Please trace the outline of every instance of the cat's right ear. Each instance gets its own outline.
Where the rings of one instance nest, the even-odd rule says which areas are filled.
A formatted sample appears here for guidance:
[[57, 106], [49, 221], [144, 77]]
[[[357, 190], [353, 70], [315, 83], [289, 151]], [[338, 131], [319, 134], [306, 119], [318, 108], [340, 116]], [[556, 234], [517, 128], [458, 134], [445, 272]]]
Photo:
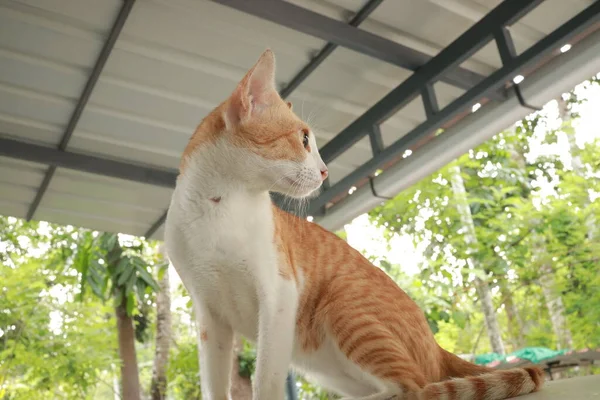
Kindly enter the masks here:
[[275, 87], [275, 58], [272, 50], [266, 50], [255, 64], [247, 73], [237, 86], [229, 99], [225, 117], [225, 121], [228, 128], [229, 128], [249, 118], [256, 113], [260, 112], [276, 101], [279, 97]]

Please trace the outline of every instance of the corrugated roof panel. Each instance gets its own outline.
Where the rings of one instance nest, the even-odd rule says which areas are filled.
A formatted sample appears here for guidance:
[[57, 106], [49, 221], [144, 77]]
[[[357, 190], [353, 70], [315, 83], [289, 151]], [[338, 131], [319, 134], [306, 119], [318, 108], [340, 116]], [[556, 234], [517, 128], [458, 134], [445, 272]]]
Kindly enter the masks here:
[[70, 115], [75, 102], [71, 100], [57, 96], [45, 94], [29, 89], [22, 88], [5, 83], [0, 83], [0, 113], [20, 119], [33, 120], [41, 123], [55, 125], [63, 127]]
[[[29, 6], [17, 1], [2, 0], [0, 4], [0, 46], [5, 49], [12, 50], [23, 54], [57, 63], [86, 69], [92, 66], [102, 46], [105, 32], [98, 32], [87, 30], [79, 25], [77, 20], [66, 20], [59, 14], [45, 10], [39, 7], [48, 3], [36, 1], [37, 7]], [[114, 15], [103, 21], [106, 30], [109, 26]], [[99, 2], [86, 0], [79, 3], [89, 6]], [[113, 7], [113, 12], [117, 11], [118, 7]], [[110, 5], [111, 1], [104, 4]]]
[[[543, 34], [537, 40], [551, 32], [587, 7], [595, 2], [595, 0], [546, 0], [525, 16], [516, 24], [512, 27], [511, 31], [515, 31], [521, 26], [526, 26]], [[515, 45], [518, 55], [526, 50], [534, 44], [536, 40], [515, 40]]]
[[147, 224], [110, 217], [94, 213], [78, 212], [62, 209], [57, 209], [41, 206], [36, 213], [36, 219], [48, 221], [59, 224], [66, 225], [71, 225], [95, 229], [101, 231], [126, 233], [139, 236], [143, 235], [147, 228]]
[[[59, 168], [52, 181], [36, 215], [51, 222], [62, 223], [67, 220], [70, 224], [104, 230], [112, 231], [116, 230], [125, 233], [140, 235], [144, 234], [153, 220], [159, 217], [164, 211], [165, 206], [170, 200], [171, 190], [164, 188], [68, 170]], [[117, 223], [118, 228], [108, 228], [112, 223]]]
[[58, 125], [50, 124], [25, 117], [19, 117], [2, 112], [0, 112], [0, 132], [8, 136], [16, 138], [20, 140], [29, 141], [42, 142], [40, 143], [53, 144], [58, 143], [63, 131], [63, 125]]
[[66, 194], [79, 195], [94, 199], [105, 201], [111, 201], [125, 206], [156, 210], [162, 209], [170, 201], [171, 191], [170, 189], [134, 182], [59, 168], [56, 173], [49, 190]]
[[41, 184], [46, 167], [41, 165], [8, 158], [0, 157], [0, 213], [21, 218], [25, 217], [29, 204], [35, 195], [37, 187]]
[[[155, 166], [177, 168], [181, 152], [199, 121], [230, 94], [236, 84], [265, 48], [270, 47], [275, 51], [278, 63], [277, 80], [282, 87], [325, 45], [324, 41], [209, 1], [185, 0], [138, 0], [135, 5], [111, 54], [70, 141], [69, 150]], [[123, 0], [0, 0], [0, 133], [57, 145]], [[142, 234], [162, 215], [169, 202], [171, 190], [65, 170], [59, 167], [35, 217], [59, 223], [79, 225], [96, 229]], [[290, 97], [296, 112], [314, 125], [319, 145], [325, 144], [410, 75], [411, 71], [338, 47], [330, 56]], [[433, 56], [498, 4], [501, 0], [386, 0], [359, 28]], [[45, 167], [26, 163], [17, 165], [0, 158], [0, 213], [24, 216], [42, 179]], [[547, 0], [541, 7], [511, 27], [517, 49], [524, 50], [593, 0]], [[418, 97], [381, 125], [384, 145], [389, 146], [425, 120], [422, 98]], [[369, 159], [372, 153], [368, 137], [364, 137], [329, 165], [331, 182], [337, 182]], [[346, 21], [365, 4], [365, 0], [287, 0], [340, 21]], [[461, 65], [486, 77], [501, 65], [496, 47], [492, 42]], [[438, 101], [442, 107], [462, 94], [463, 90], [439, 82], [434, 85]], [[153, 237], [163, 237], [161, 227]]]
[[115, 17], [117, 12], [121, 5], [122, 0], [105, 0], [101, 1], [87, 0], [44, 0], [41, 2], [38, 0], [11, 0], [30, 7], [30, 10], [35, 10], [39, 13], [46, 13], [52, 16], [52, 18], [71, 27], [103, 35], [106, 31], [107, 26]]
[[64, 98], [73, 99], [77, 98], [87, 79], [87, 72], [80, 68], [72, 67], [23, 54], [15, 51], [0, 49], [0, 65], [2, 69], [0, 76], [0, 82], [7, 84], [9, 83], [15, 86], [37, 91], [51, 95], [56, 95]]
[[[85, 131], [91, 133], [94, 137], [107, 138], [127, 144], [133, 144], [155, 148], [160, 151], [182, 151], [193, 131], [192, 127], [186, 127], [167, 123], [156, 119], [139, 116], [129, 113], [90, 105], [83, 114], [74, 137], [78, 136], [79, 131]], [[146, 163], [156, 165], [153, 159], [148, 159]], [[95, 149], [84, 149], [93, 153]]]
[[99, 200], [88, 197], [85, 193], [69, 194], [49, 189], [45, 195], [41, 209], [51, 209], [68, 213], [91, 215], [99, 217], [122, 220], [125, 223], [138, 224], [143, 225], [153, 218], [159, 210], [143, 207], [139, 205], [134, 206], [121, 203], [118, 198], [107, 200]]
[[212, 2], [191, 0], [150, 0], [139, 4], [124, 30], [124, 39], [132, 37], [145, 42], [204, 56], [210, 59], [217, 60], [222, 64], [243, 69], [255, 62], [258, 56], [267, 46], [280, 56], [278, 62], [281, 74], [278, 79], [285, 80], [291, 77], [297, 64], [305, 59], [307, 53], [321, 48], [325, 43], [321, 40], [224, 6]]
[[157, 148], [155, 144], [146, 145], [132, 141], [126, 141], [121, 137], [110, 137], [89, 132], [78, 131], [78, 135], [73, 137], [69, 143], [69, 150], [84, 154], [97, 155], [110, 159], [125, 160], [132, 163], [144, 164], [176, 169], [178, 167], [181, 156], [181, 152], [183, 148], [175, 150], [171, 149], [164, 149]]
[[164, 224], [162, 224], [151, 237], [152, 239], [156, 239], [161, 240], [164, 238]]
[[120, 6], [119, 0], [101, 1], [49, 0], [42, 2], [29, 0], [19, 1], [2, 0], [0, 4], [0, 124], [3, 134], [28, 140], [56, 145], [70, 117], [110, 26]]

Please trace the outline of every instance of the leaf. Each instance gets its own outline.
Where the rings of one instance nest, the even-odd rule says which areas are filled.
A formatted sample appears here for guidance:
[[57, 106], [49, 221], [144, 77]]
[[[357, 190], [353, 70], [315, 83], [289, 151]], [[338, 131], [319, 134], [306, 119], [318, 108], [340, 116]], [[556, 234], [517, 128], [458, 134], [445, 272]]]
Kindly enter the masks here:
[[[126, 295], [130, 295], [131, 294], [133, 290], [133, 286], [134, 286], [137, 280], [136, 281], [135, 276], [132, 272], [132, 274], [131, 278], [127, 280], [125, 289], [125, 293]], [[132, 269], [133, 273], [135, 270], [136, 269]]]
[[154, 279], [147, 271], [145, 267], [140, 265], [136, 265], [136, 268], [138, 272], [141, 279], [145, 281], [147, 285], [151, 287], [154, 290], [158, 292], [159, 291], [159, 287], [157, 283]]
[[381, 267], [386, 271], [389, 273], [392, 268], [392, 267], [391, 263], [386, 260], [380, 260], [379, 262]]
[[452, 318], [458, 326], [462, 329], [464, 329], [466, 325], [467, 320], [467, 316], [464, 312], [460, 311], [454, 311], [452, 314]]
[[123, 294], [122, 290], [121, 290], [117, 288], [116, 290], [115, 288], [113, 300], [114, 307], [119, 307], [123, 302]]
[[442, 311], [440, 312], [439, 313], [439, 317], [442, 321], [447, 322], [449, 321], [450, 317], [450, 316], [446, 311]]
[[110, 252], [114, 249], [116, 244], [117, 244], [118, 236], [117, 234], [111, 234], [108, 238], [106, 242], [106, 248], [108, 252]]
[[495, 204], [495, 201], [492, 199], [487, 199], [479, 197], [470, 197], [469, 199], [469, 203], [474, 204], [486, 204], [491, 205]]
[[140, 301], [144, 301], [143, 300], [145, 296], [146, 283], [142, 280], [141, 279], [137, 279], [135, 280], [136, 292]]
[[98, 298], [103, 299], [104, 299], [104, 296], [102, 288], [101, 288], [95, 280], [88, 276], [88, 282], [93, 292]]
[[129, 262], [120, 275], [117, 281], [117, 285], [120, 286], [124, 284], [130, 280], [136, 280], [133, 277], [135, 270], [135, 266]]
[[116, 266], [116, 267], [112, 273], [113, 278], [117, 281], [121, 274], [125, 271], [128, 266], [132, 265], [131, 261], [128, 257], [124, 257], [119, 260], [119, 261]]
[[135, 295], [134, 297], [133, 293], [127, 296], [126, 311], [128, 316], [132, 316], [135, 308], [136, 302]]
[[433, 320], [427, 319], [428, 324], [433, 334], [435, 334], [439, 332], [438, 322]]
[[168, 270], [168, 263], [161, 263], [159, 265], [157, 277], [158, 281], [161, 281]]

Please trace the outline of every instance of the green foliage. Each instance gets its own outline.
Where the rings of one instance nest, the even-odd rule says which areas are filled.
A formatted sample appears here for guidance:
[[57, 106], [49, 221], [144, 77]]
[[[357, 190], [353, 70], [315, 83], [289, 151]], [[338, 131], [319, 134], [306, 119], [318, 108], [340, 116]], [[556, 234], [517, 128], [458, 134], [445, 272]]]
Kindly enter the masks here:
[[[510, 130], [501, 133], [382, 205], [370, 213], [371, 221], [385, 229], [388, 239], [397, 234], [410, 235], [416, 244], [424, 248], [425, 262], [418, 275], [410, 279], [400, 273], [400, 267], [380, 260], [381, 267], [403, 287], [424, 310], [431, 328], [441, 342], [449, 348], [467, 352], [487, 347], [475, 332], [482, 329], [474, 282], [475, 277], [488, 282], [493, 292], [499, 290], [503, 294], [494, 298], [505, 339], [515, 347], [526, 344], [556, 347], [556, 340], [543, 295], [539, 287], [542, 266], [551, 265], [554, 278], [554, 291], [565, 303], [566, 317], [577, 348], [598, 346], [600, 328], [598, 324], [600, 260], [600, 233], [590, 238], [590, 228], [600, 217], [600, 201], [590, 201], [590, 194], [597, 196], [600, 192], [600, 147], [596, 141], [581, 148], [571, 148], [571, 156], [580, 159], [581, 168], [569, 168], [563, 157], [549, 153], [532, 156], [531, 149], [558, 143], [573, 134], [572, 119], [578, 116], [573, 107], [585, 100], [572, 93], [568, 97], [570, 118], [557, 125], [553, 121], [548, 110], [530, 115]], [[454, 166], [459, 167], [466, 192], [468, 207], [473, 220], [476, 243], [469, 241], [470, 233], [461, 218], [460, 207], [461, 201], [452, 189]], [[510, 321], [507, 312], [509, 299], [517, 312]], [[457, 332], [469, 332], [465, 337]]]
[[2, 284], [0, 295], [0, 398], [15, 399], [30, 397], [37, 398], [92, 398], [102, 392], [112, 397], [113, 378], [119, 366], [114, 315], [114, 307], [120, 300], [134, 318], [138, 342], [148, 340], [151, 331], [152, 293], [157, 284], [150, 272], [155, 265], [164, 270], [164, 261], [155, 260], [151, 243], [110, 234], [99, 234], [90, 231], [40, 222], [27, 222], [13, 218], [0, 217], [0, 280]]
[[256, 350], [254, 346], [249, 342], [247, 340], [243, 340], [243, 344], [242, 351], [238, 355], [239, 368], [238, 372], [240, 376], [247, 378], [251, 378], [255, 372]]
[[198, 348], [194, 337], [188, 337], [185, 342], [181, 342], [176, 346], [172, 347], [168, 366], [167, 377], [169, 384], [168, 390], [176, 399], [195, 400], [201, 400], [201, 395], [199, 379]]
[[101, 381], [101, 371], [110, 369], [111, 365], [118, 362], [115, 344], [114, 324], [111, 320], [111, 310], [100, 303], [93, 301], [75, 302], [69, 301], [70, 294], [77, 288], [76, 276], [57, 274], [55, 270], [47, 268], [43, 262], [31, 260], [20, 264], [14, 268], [4, 264], [0, 266], [0, 280], [2, 287], [0, 294], [0, 381], [0, 398], [13, 399], [48, 398], [67, 398], [80, 399], [87, 398]]
[[115, 306], [124, 305], [128, 315], [132, 317], [138, 304], [144, 304], [148, 296], [154, 291], [158, 291], [158, 284], [150, 272], [153, 266], [148, 256], [144, 257], [144, 243], [137, 239], [126, 243], [121, 243], [117, 234], [105, 233], [98, 234], [90, 231], [82, 231], [77, 244], [78, 249], [73, 258], [73, 266], [80, 275], [81, 295], [85, 294], [87, 287], [99, 298], [104, 301], [112, 297]]

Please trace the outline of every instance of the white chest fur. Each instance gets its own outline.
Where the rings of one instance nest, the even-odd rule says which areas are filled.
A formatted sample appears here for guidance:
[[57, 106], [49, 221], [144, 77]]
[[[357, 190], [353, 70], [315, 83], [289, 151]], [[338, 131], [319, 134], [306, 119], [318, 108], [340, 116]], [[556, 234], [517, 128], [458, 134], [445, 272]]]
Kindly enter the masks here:
[[277, 288], [280, 278], [277, 269], [277, 254], [273, 240], [273, 225], [270, 199], [267, 194], [253, 195], [230, 188], [220, 188], [219, 196], [211, 200], [210, 195], [186, 190], [185, 183], [177, 188], [172, 201], [165, 233], [168, 254], [195, 303], [200, 303], [234, 329], [252, 340], [257, 340], [259, 296], [266, 296], [265, 288]]

